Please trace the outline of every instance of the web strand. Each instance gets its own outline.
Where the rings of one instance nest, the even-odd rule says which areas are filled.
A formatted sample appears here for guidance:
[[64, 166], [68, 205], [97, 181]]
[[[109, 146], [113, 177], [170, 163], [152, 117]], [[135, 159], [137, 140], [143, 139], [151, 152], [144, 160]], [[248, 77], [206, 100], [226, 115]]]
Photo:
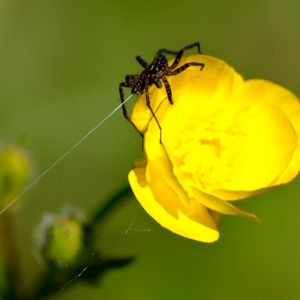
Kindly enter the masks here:
[[133, 97], [133, 93], [125, 99], [123, 103], [120, 104], [114, 109], [105, 117], [92, 128], [82, 137], [74, 144], [62, 155], [37, 177], [30, 183], [11, 201], [1, 210], [0, 211], [0, 215], [13, 205], [15, 202], [25, 194], [44, 177], [63, 160], [81, 144], [92, 134], [109, 118], [118, 110], [128, 101]]

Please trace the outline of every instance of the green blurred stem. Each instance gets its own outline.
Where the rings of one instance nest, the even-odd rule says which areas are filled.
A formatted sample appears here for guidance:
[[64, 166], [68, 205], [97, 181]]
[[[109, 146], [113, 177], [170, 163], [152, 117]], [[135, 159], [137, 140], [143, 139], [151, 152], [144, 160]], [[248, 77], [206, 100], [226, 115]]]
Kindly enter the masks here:
[[93, 215], [90, 220], [90, 226], [97, 226], [107, 218], [115, 208], [128, 198], [132, 194], [131, 187], [127, 186], [117, 192], [116, 194], [109, 198], [104, 206], [100, 206]]
[[5, 299], [9, 300], [10, 299], [15, 299], [16, 292], [18, 287], [20, 283], [19, 278], [19, 267], [17, 255], [17, 250], [14, 235], [14, 230], [13, 215], [11, 211], [7, 211], [0, 216], [0, 238], [1, 252], [3, 259], [5, 270], [7, 283], [7, 287], [5, 293]]

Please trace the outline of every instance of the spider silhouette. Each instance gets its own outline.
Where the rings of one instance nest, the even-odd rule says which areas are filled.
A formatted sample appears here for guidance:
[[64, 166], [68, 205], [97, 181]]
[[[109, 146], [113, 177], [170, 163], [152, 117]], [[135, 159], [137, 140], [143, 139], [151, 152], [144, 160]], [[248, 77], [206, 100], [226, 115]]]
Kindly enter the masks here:
[[[149, 94], [149, 87], [154, 84], [157, 88], [161, 88], [164, 86], [167, 94], [167, 98], [170, 104], [174, 104], [171, 87], [166, 76], [173, 76], [182, 72], [192, 66], [200, 66], [200, 71], [206, 66], [202, 63], [196, 62], [189, 62], [177, 68], [178, 65], [185, 51], [193, 48], [197, 48], [199, 54], [201, 53], [200, 48], [200, 42], [196, 42], [186, 46], [178, 51], [174, 51], [166, 49], [160, 49], [156, 54], [152, 62], [149, 64], [139, 56], [136, 57], [137, 62], [145, 69], [141, 73], [132, 75], [126, 75], [125, 80], [119, 84], [119, 89], [121, 104], [125, 101], [123, 88], [131, 88], [131, 93], [138, 95], [145, 93], [146, 97], [146, 104], [157, 124], [160, 130], [160, 142], [161, 140], [161, 131], [162, 129], [156, 116], [151, 106]], [[125, 104], [123, 104], [122, 107], [123, 115], [142, 136], [143, 135], [129, 117]], [[169, 66], [165, 54], [175, 55], [173, 63]]]

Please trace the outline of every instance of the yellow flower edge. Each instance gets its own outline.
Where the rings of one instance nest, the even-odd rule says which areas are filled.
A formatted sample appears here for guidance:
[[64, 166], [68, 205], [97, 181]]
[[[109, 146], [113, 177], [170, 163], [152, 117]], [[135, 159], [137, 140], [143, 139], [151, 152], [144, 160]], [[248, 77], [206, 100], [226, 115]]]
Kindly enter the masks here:
[[[141, 168], [133, 169], [129, 174], [129, 181], [136, 197], [142, 206], [149, 214], [153, 218], [162, 226], [170, 230], [174, 233], [190, 239], [209, 243], [214, 242], [219, 238], [219, 233], [216, 227], [213, 217], [209, 212], [207, 208], [196, 202], [193, 203], [193, 206], [186, 206], [184, 211], [178, 210], [174, 206], [174, 213], [169, 212], [158, 200], [150, 185], [147, 184], [145, 180], [145, 169]], [[153, 184], [152, 188], [156, 184], [163, 186], [165, 190], [162, 196], [166, 205], [168, 200], [170, 204], [174, 201], [179, 201], [176, 192], [165, 182], [160, 182], [158, 181]], [[158, 186], [153, 188], [157, 191]], [[170, 209], [173, 209], [172, 205], [170, 205]]]
[[228, 202], [248, 197], [262, 192], [271, 187], [289, 182], [298, 174], [300, 165], [300, 105], [297, 97], [284, 88], [268, 81], [256, 79], [246, 81], [223, 61], [209, 56], [199, 55], [186, 58], [181, 62], [196, 61], [205, 63], [205, 69], [201, 72], [196, 68], [191, 68], [173, 77], [169, 76], [168, 79], [172, 88], [174, 105], [168, 103], [164, 89], [150, 88], [151, 104], [162, 127], [163, 146], [159, 142], [159, 129], [145, 103], [144, 95], [139, 98], [133, 109], [132, 120], [144, 135], [145, 160], [129, 173], [129, 181], [135, 195], [146, 211], [163, 226], [175, 233], [198, 241], [213, 242], [219, 238], [216, 215], [223, 214], [240, 215], [256, 220], [255, 216], [239, 209]]

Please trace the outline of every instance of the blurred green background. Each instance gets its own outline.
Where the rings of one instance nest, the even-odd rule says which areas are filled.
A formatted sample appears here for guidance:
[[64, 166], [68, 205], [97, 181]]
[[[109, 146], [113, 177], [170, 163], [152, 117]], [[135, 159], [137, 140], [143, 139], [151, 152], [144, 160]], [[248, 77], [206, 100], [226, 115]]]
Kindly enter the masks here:
[[[158, 48], [178, 49], [195, 41], [201, 41], [203, 52], [224, 59], [247, 78], [265, 78], [279, 83], [300, 95], [299, 79], [300, 61], [300, 4], [299, 0], [213, 1], [130, 1], [62, 0], [42, 1], [0, 0], [0, 138], [2, 142], [15, 142], [23, 145], [28, 151], [34, 163], [35, 175], [40, 173], [118, 104], [118, 85], [125, 75], [141, 70], [134, 58], [138, 54], [150, 61]], [[64, 291], [58, 291], [53, 299], [146, 299], [300, 299], [300, 205], [299, 200], [300, 178], [289, 184], [240, 203], [242, 207], [257, 214], [263, 220], [260, 225], [237, 217], [222, 217], [220, 242], [209, 245], [195, 242], [176, 236], [162, 228], [147, 216], [135, 199], [129, 199], [106, 223], [99, 235], [99, 246], [105, 253], [115, 255], [136, 255], [136, 261], [127, 268], [110, 272], [97, 288], [79, 284]], [[34, 255], [32, 234], [46, 211], [57, 212], [67, 204], [77, 206], [89, 212], [108, 196], [127, 183], [127, 174], [136, 158], [141, 156], [141, 141], [137, 134], [123, 118], [120, 110], [82, 145], [25, 196], [16, 215], [18, 248], [27, 284], [31, 283], [40, 266]]]

